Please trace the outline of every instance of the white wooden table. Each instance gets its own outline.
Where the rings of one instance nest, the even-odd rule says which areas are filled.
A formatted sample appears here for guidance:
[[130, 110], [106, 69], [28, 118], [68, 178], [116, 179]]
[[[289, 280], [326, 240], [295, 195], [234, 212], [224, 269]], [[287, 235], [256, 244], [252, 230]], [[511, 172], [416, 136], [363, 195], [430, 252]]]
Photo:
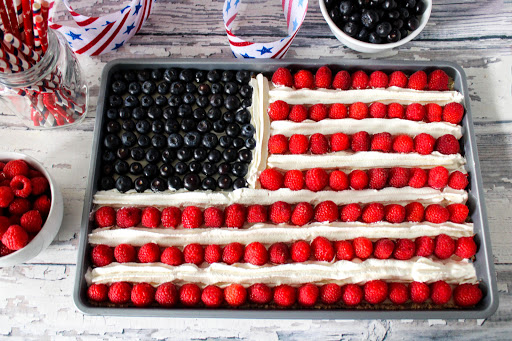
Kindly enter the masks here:
[[[65, 214], [62, 228], [52, 245], [36, 259], [24, 265], [0, 269], [0, 339], [10, 335], [19, 339], [36, 338], [129, 338], [294, 340], [303, 338], [328, 340], [349, 339], [407, 339], [440, 337], [448, 339], [510, 339], [512, 330], [512, 210], [512, 95], [512, 4], [510, 0], [476, 1], [435, 1], [432, 16], [426, 28], [416, 40], [399, 49], [373, 56], [359, 54], [344, 47], [332, 35], [320, 12], [317, 1], [310, 1], [307, 17], [286, 58], [372, 58], [402, 60], [447, 60], [461, 64], [467, 74], [481, 164], [498, 281], [500, 307], [492, 317], [486, 320], [371, 321], [250, 320], [134, 318], [83, 316], [73, 305], [72, 298], [80, 223], [90, 158], [96, 105], [101, 71], [106, 62], [123, 57], [222, 58], [234, 60], [227, 42], [221, 16], [223, 1], [193, 0], [159, 0], [154, 7], [150, 18], [139, 34], [115, 52], [96, 58], [79, 57], [90, 87], [90, 112], [82, 124], [67, 130], [45, 131], [27, 130], [16, 117], [8, 114], [0, 106], [0, 150], [24, 152], [42, 161], [57, 180], [65, 199]], [[245, 19], [249, 24], [235, 31], [260, 42], [268, 41], [270, 37], [284, 37], [285, 26], [267, 27], [274, 17], [282, 23], [281, 0], [254, 0], [241, 3], [240, 19]], [[121, 7], [115, 0], [72, 1], [73, 8], [95, 16]]]

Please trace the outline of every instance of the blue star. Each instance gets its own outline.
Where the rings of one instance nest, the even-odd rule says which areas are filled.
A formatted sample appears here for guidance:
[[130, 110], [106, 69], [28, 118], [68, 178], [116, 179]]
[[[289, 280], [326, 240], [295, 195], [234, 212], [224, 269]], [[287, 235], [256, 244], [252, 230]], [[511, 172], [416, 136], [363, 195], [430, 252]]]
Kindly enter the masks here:
[[122, 41], [122, 42], [118, 44], [116, 43], [114, 48], [112, 48], [112, 50], [116, 50], [123, 46], [123, 45], [125, 41]]
[[107, 22], [103, 25], [101, 26], [108, 26], [106, 25], [112, 24], [112, 22], [106, 21]]
[[228, 1], [226, 7], [226, 14], [227, 14], [231, 7], [231, 1]]
[[244, 53], [246, 54], [241, 54], [242, 57], [250, 59], [254, 59], [256, 57], [252, 57], [247, 54], [249, 53]]
[[128, 5], [119, 11], [121, 11], [122, 14], [126, 9], [130, 8], [130, 6]]
[[133, 22], [131, 25], [127, 26], [127, 28], [125, 32], [122, 34], [130, 34], [131, 30], [134, 29], [135, 26]]
[[293, 31], [295, 31], [297, 29], [298, 25], [297, 19], [295, 18], [293, 22]]
[[81, 34], [76, 34], [71, 31], [70, 31], [66, 34], [69, 36], [73, 39], [73, 41], [77, 39], [80, 40], [84, 40], [81, 38]]
[[299, 0], [298, 6], [299, 5], [301, 7], [303, 7], [303, 0]]
[[140, 0], [138, 4], [138, 5], [135, 6], [135, 10], [133, 14], [133, 15], [137, 15], [138, 14], [140, 9], [142, 6], [140, 4]]
[[236, 0], [234, 5], [235, 5], [236, 8], [238, 4], [239, 4], [240, 0]]
[[262, 49], [258, 50], [255, 50], [261, 53], [261, 55], [265, 54], [266, 53], [272, 53], [272, 51], [271, 51], [273, 48], [274, 47], [268, 48], [264, 46], [263, 45]]

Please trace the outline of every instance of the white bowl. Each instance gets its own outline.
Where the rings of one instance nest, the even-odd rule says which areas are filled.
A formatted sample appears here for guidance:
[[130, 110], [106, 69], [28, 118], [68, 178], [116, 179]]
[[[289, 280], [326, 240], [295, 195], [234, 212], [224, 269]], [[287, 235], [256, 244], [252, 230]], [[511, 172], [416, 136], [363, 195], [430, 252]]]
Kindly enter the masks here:
[[10, 266], [23, 263], [37, 256], [51, 244], [58, 232], [61, 226], [63, 217], [63, 200], [62, 195], [54, 180], [46, 169], [35, 159], [25, 154], [10, 152], [0, 152], [0, 161], [4, 162], [6, 161], [20, 159], [25, 161], [34, 169], [41, 172], [48, 180], [51, 192], [51, 208], [45, 223], [41, 230], [25, 247], [10, 254], [0, 258], [0, 267]]
[[376, 53], [386, 51], [402, 45], [414, 39], [425, 27], [429, 19], [432, 8], [432, 0], [423, 0], [426, 6], [425, 12], [422, 14], [419, 27], [405, 38], [394, 43], [378, 44], [374, 44], [363, 42], [349, 36], [340, 29], [336, 25], [331, 19], [325, 5], [324, 0], [319, 0], [320, 8], [323, 15], [331, 30], [338, 40], [348, 47], [354, 50], [365, 53]]

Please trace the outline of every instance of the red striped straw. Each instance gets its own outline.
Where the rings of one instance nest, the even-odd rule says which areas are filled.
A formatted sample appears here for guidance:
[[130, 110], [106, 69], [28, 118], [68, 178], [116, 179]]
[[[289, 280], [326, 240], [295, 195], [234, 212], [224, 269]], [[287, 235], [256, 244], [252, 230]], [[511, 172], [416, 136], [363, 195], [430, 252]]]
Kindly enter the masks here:
[[19, 38], [19, 33], [18, 20], [15, 6], [12, 0], [6, 0], [5, 3], [7, 10], [9, 18], [13, 32], [11, 32]]
[[4, 36], [4, 42], [19, 50], [22, 54], [36, 62], [40, 60], [40, 56], [24, 43], [13, 35], [9, 33]]
[[[41, 44], [38, 30], [34, 28], [33, 32], [34, 38], [34, 49], [37, 53], [41, 53], [42, 47], [41, 49]], [[38, 2], [34, 2], [32, 6], [33, 22], [33, 26], [36, 27], [36, 19], [37, 15], [41, 14], [41, 4]]]
[[36, 25], [36, 29], [38, 32], [41, 44], [41, 46], [43, 53], [45, 53], [47, 49], [48, 45], [47, 36], [47, 32], [44, 28], [44, 20], [42, 16], [43, 15], [38, 15], [35, 17]]
[[30, 0], [22, 0], [23, 20], [24, 26], [25, 38], [24, 42], [30, 47], [33, 47], [33, 24], [32, 13], [31, 4]]
[[20, 67], [16, 65], [11, 64], [8, 59], [5, 53], [1, 48], [0, 51], [0, 60], [1, 60], [7, 64], [7, 66], [6, 70], [13, 72], [16, 72], [21, 71]]
[[4, 49], [3, 50], [3, 51], [7, 60], [14, 66], [15, 65], [20, 67], [21, 71], [30, 68], [30, 64], [23, 58], [21, 56], [17, 56], [14, 54], [9, 52]]
[[44, 28], [46, 32], [48, 29], [49, 10], [49, 2], [44, 0], [42, 0], [41, 3], [41, 14], [43, 17]]
[[23, 15], [22, 5], [21, 0], [15, 0], [16, 2], [16, 9], [18, 24], [20, 34], [20, 38], [22, 38], [22, 35], [24, 35]]
[[3, 0], [1, 0], [0, 3], [0, 18], [3, 24], [3, 28], [5, 32], [12, 32], [12, 28], [11, 27], [10, 22], [6, 8], [4, 3]]

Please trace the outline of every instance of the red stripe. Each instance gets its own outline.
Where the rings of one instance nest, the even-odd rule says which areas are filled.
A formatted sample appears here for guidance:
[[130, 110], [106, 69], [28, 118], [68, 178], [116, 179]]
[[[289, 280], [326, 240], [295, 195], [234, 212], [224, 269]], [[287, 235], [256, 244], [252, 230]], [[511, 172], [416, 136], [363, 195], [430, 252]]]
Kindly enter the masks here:
[[288, 46], [290, 45], [293, 40], [295, 36], [298, 32], [298, 29], [292, 36], [290, 40], [274, 55], [270, 58], [275, 58], [284, 50], [286, 51]]
[[131, 9], [124, 17], [122, 21], [117, 28], [112, 34], [108, 40], [97, 50], [93, 53], [90, 55], [93, 56], [100, 54], [112, 41], [117, 35], [117, 34], [119, 31], [124, 25], [124, 24], [128, 17], [131, 11]]
[[79, 50], [75, 51], [76, 53], [80, 54], [85, 52], [98, 43], [103, 37], [103, 36], [107, 34], [109, 30], [113, 27], [114, 23], [111, 23], [107, 25], [103, 31], [90, 42]]
[[287, 0], [282, 0], [282, 9], [284, 12], [285, 1]]
[[291, 12], [292, 8], [293, 0], [290, 0], [288, 4], [287, 19], [287, 29], [289, 26], [290, 19], [291, 15]]
[[78, 22], [78, 21], [76, 22], [78, 26], [84, 26], [88, 25], [92, 23], [98, 19], [98, 17], [91, 17], [83, 21]]
[[230, 44], [233, 46], [237, 47], [241, 47], [253, 45], [255, 43], [249, 42], [234, 42], [228, 39]]
[[147, 2], [148, 1], [144, 1], [143, 4], [143, 14], [138, 26], [137, 31], [136, 29], [136, 33], [138, 33], [142, 26], [144, 22], [144, 17], [146, 12]]
[[149, 4], [148, 15], [147, 14], [146, 19], [148, 18], [151, 12], [153, 0], [149, 0]]
[[233, 16], [228, 19], [226, 23], [226, 27], [230, 27], [229, 26], [231, 23], [236, 17], [238, 13], [235, 13]]
[[72, 16], [79, 16], [81, 15], [72, 10], [71, 10], [69, 11]]
[[52, 29], [58, 29], [62, 27], [62, 25], [57, 24], [53, 24], [53, 22], [49, 27]]

